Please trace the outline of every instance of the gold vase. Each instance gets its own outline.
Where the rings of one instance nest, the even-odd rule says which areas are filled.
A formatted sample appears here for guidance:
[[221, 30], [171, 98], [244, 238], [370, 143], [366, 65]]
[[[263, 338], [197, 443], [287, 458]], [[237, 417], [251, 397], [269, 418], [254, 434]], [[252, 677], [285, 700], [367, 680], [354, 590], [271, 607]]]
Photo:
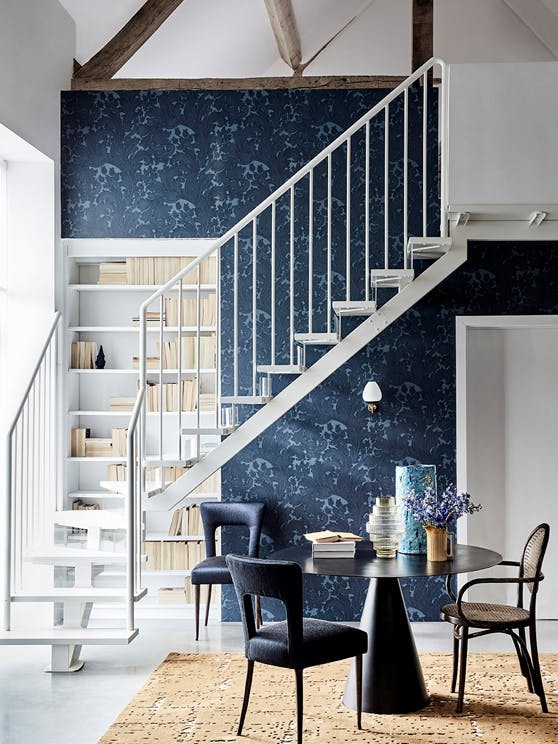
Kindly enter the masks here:
[[453, 557], [454, 553], [454, 537], [453, 533], [447, 531], [446, 527], [438, 527], [431, 525], [425, 525], [427, 540], [427, 560], [432, 561], [445, 561], [449, 558]]

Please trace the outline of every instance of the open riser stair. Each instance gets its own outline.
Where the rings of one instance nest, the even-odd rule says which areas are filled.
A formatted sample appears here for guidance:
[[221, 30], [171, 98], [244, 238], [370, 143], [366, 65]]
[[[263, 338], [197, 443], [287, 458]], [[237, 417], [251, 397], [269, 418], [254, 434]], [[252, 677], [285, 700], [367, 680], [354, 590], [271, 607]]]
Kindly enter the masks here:
[[[52, 671], [73, 671], [80, 668], [79, 651], [84, 643], [128, 643], [137, 635], [134, 606], [145, 594], [142, 580], [148, 543], [164, 539], [146, 532], [146, 514], [185, 506], [192, 493], [201, 499], [217, 497], [207, 489], [207, 479], [455, 270], [465, 259], [447, 236], [447, 68], [441, 60], [432, 60], [417, 71], [195, 259], [158, 281], [156, 274], [141, 275], [143, 263], [130, 260], [125, 269], [135, 274], [127, 289], [151, 294], [136, 307], [132, 327], [104, 326], [109, 334], [137, 333], [139, 354], [106, 374], [139, 377], [137, 394], [119, 416], [111, 437], [86, 438], [86, 424], [72, 425], [71, 463], [111, 463], [108, 474], [92, 486], [77, 484], [61, 497], [54, 431], [58, 399], [56, 350], [58, 315], [9, 437], [9, 527], [2, 643], [44, 643], [53, 646]], [[12, 625], [14, 605], [44, 606], [51, 603], [58, 627], [19, 631]], [[97, 371], [78, 355], [91, 355], [91, 349], [66, 340], [61, 357], [68, 360], [68, 386]], [[124, 607], [121, 622], [100, 630], [88, 627], [94, 603]], [[80, 319], [79, 324], [67, 323], [68, 340], [100, 331]], [[103, 413], [81, 406], [67, 415], [85, 422]], [[106, 263], [102, 269], [108, 288], [123, 265]], [[442, 71], [441, 85], [435, 90], [428, 82], [433, 66]], [[98, 285], [81, 283], [73, 289], [95, 292]], [[47, 484], [45, 499], [38, 497], [38, 484]], [[183, 538], [200, 541], [201, 534]]]

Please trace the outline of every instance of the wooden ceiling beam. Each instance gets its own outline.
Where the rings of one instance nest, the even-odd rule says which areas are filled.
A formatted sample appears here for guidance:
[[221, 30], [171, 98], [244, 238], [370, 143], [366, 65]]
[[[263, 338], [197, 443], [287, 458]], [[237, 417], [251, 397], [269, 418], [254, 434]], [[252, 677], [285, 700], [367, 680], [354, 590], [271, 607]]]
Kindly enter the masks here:
[[415, 70], [434, 56], [433, 51], [433, 0], [413, 0], [412, 7], [412, 70]]
[[103, 80], [82, 79], [75, 77], [72, 82], [72, 89], [86, 91], [150, 90], [225, 90], [313, 88], [317, 89], [394, 88], [404, 80], [406, 76], [301, 76], [279, 77], [238, 78], [165, 79], [115, 78]]
[[95, 55], [75, 72], [74, 79], [85, 80], [106, 80], [112, 78], [174, 11], [181, 4], [182, 0], [147, 0], [144, 4], [120, 31]]
[[284, 62], [288, 65], [295, 71], [300, 67], [302, 60], [301, 47], [293, 10], [291, 0], [264, 0], [266, 8], [280, 55]]

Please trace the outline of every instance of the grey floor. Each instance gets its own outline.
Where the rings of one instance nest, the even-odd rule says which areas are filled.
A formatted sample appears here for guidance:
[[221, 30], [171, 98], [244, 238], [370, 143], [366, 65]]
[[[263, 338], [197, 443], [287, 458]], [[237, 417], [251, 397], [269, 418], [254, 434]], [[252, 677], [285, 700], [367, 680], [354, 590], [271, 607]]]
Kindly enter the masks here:
[[[203, 653], [242, 650], [242, 633], [240, 625], [212, 623], [201, 635], [199, 644], [194, 641], [192, 623], [188, 621], [150, 621], [140, 623], [140, 636], [128, 647], [86, 647], [81, 654], [87, 663], [80, 673], [51, 675], [42, 672], [49, 660], [49, 647], [0, 647], [0, 743], [6, 744], [95, 744], [119, 712], [142, 685], [156, 666], [170, 651]], [[418, 623], [413, 625], [418, 651], [450, 651], [451, 641], [448, 625], [442, 623]], [[541, 652], [558, 652], [558, 622], [542, 620], [538, 625]], [[495, 651], [513, 651], [510, 640], [501, 635], [477, 640], [472, 650]]]

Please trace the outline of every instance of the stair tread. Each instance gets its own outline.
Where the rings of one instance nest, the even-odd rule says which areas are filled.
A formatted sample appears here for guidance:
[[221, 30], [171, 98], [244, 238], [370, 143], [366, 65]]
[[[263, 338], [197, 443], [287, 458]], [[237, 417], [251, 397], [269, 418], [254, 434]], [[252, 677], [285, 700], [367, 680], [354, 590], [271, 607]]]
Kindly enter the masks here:
[[[116, 599], [126, 600], [126, 589], [123, 587], [109, 587], [105, 588], [99, 587], [84, 588], [69, 587], [65, 588], [56, 588], [45, 591], [35, 592], [21, 592], [11, 597], [12, 602], [49, 602], [69, 599], [84, 600], [91, 599], [95, 601], [110, 601]], [[147, 589], [145, 588], [134, 595], [134, 600], [139, 602], [147, 593]]]
[[125, 553], [66, 548], [62, 546], [37, 551], [27, 556], [26, 560], [32, 563], [52, 563], [56, 565], [73, 565], [80, 562], [86, 562], [102, 564], [105, 563], [123, 563], [127, 562], [127, 556]]
[[339, 341], [338, 333], [321, 333], [313, 332], [311, 333], [295, 333], [294, 338], [295, 342], [305, 345], [336, 345]]
[[72, 527], [97, 527], [107, 529], [125, 529], [127, 525], [124, 511], [93, 509], [91, 510], [67, 510], [55, 512], [53, 520], [56, 524]]
[[[127, 495], [127, 481], [114, 481], [104, 480], [99, 482], [99, 485], [109, 491], [115, 492], [115, 497]], [[150, 496], [161, 492], [161, 488], [158, 482], [148, 481], [146, 483], [146, 488], [145, 492], [147, 496]]]
[[257, 365], [257, 373], [270, 374], [301, 374], [307, 369], [302, 365], [292, 364], [276, 364], [272, 365]]
[[115, 628], [87, 628], [45, 627], [31, 629], [0, 631], [0, 644], [5, 645], [22, 643], [34, 645], [63, 645], [73, 643], [87, 645], [95, 644], [112, 645], [129, 644], [138, 634], [138, 629], [131, 630]]
[[264, 405], [269, 402], [272, 398], [268, 396], [249, 396], [224, 396], [221, 398], [221, 402], [226, 404], [249, 405]]
[[376, 302], [371, 300], [354, 300], [352, 301], [334, 301], [332, 304], [333, 311], [339, 316], [362, 316], [371, 315], [376, 312], [377, 308]]

